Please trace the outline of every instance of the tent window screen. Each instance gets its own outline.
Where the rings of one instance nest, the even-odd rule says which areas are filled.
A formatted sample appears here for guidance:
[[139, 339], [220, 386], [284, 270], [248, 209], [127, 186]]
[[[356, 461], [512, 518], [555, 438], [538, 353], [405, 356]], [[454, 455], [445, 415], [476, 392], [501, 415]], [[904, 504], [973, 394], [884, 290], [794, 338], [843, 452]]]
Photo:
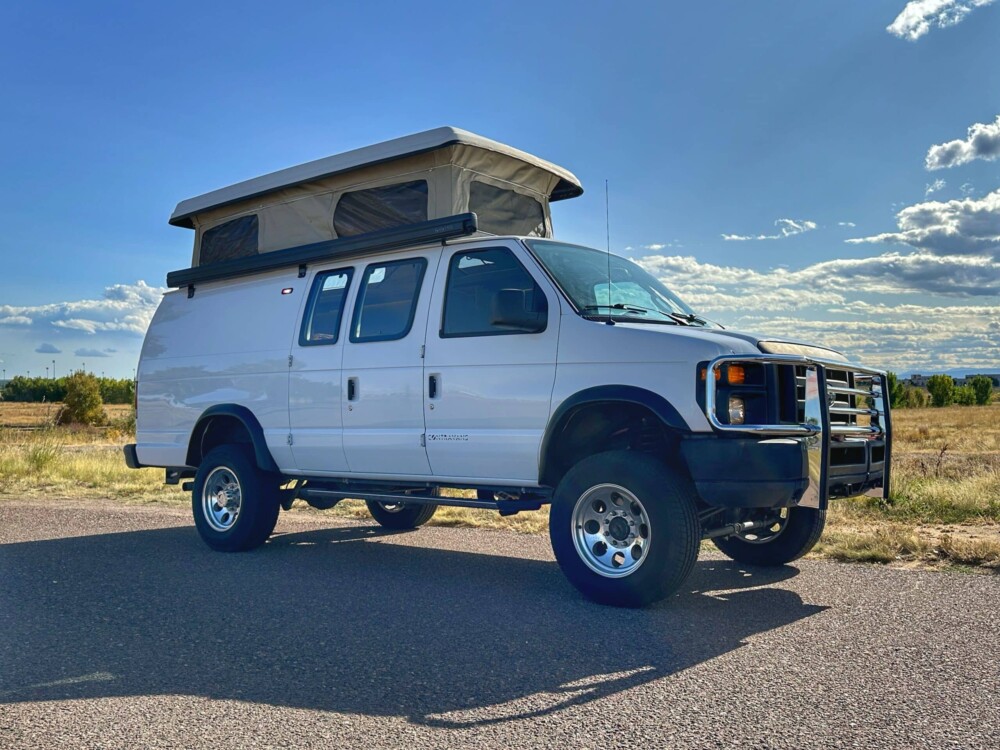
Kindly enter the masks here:
[[523, 236], [545, 236], [545, 225], [544, 210], [540, 202], [529, 196], [474, 180], [470, 188], [469, 210], [477, 214], [479, 229], [496, 235], [511, 234]]
[[345, 193], [338, 201], [334, 214], [334, 228], [339, 238], [426, 221], [428, 217], [428, 187], [425, 179], [371, 188]]
[[300, 333], [300, 345], [304, 346], [336, 344], [338, 338], [344, 305], [352, 274], [352, 268], [317, 275], [310, 297], [307, 314]]
[[454, 254], [450, 260], [441, 332], [441, 338], [513, 334], [525, 332], [493, 325], [494, 302], [502, 290], [517, 290], [523, 292], [530, 308], [538, 312], [547, 312], [547, 303], [544, 294], [531, 276], [509, 250], [500, 248]]
[[202, 235], [199, 261], [200, 265], [258, 255], [258, 218], [255, 214], [240, 217], [207, 230]]

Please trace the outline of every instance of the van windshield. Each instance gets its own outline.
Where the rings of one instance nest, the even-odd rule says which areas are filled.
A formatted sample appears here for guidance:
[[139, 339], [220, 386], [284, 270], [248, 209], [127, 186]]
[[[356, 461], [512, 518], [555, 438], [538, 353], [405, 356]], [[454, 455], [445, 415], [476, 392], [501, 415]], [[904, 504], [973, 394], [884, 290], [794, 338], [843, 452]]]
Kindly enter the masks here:
[[544, 240], [525, 240], [525, 242], [582, 315], [623, 317], [635, 322], [648, 321], [709, 325], [657, 279], [635, 263], [619, 256], [610, 255], [610, 283], [609, 278], [609, 255], [605, 252], [585, 247]]

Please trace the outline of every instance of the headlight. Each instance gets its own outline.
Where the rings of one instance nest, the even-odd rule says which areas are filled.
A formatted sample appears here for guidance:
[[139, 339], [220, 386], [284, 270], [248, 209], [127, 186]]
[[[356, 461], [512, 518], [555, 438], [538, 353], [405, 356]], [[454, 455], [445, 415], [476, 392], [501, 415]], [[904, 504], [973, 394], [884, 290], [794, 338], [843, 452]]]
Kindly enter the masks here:
[[728, 404], [729, 424], [744, 424], [745, 420], [745, 404], [743, 399], [735, 396], [730, 396]]

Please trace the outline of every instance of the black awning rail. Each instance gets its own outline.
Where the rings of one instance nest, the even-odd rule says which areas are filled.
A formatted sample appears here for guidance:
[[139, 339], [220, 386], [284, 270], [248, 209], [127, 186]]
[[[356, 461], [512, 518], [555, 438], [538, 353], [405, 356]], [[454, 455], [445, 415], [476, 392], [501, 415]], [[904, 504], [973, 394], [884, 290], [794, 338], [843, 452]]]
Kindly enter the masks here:
[[173, 288], [191, 287], [195, 284], [241, 277], [293, 266], [300, 266], [300, 275], [304, 275], [304, 267], [314, 262], [367, 255], [414, 245], [428, 244], [470, 235], [478, 231], [478, 220], [475, 213], [470, 212], [355, 236], [325, 241], [171, 272], [167, 274], [167, 286]]

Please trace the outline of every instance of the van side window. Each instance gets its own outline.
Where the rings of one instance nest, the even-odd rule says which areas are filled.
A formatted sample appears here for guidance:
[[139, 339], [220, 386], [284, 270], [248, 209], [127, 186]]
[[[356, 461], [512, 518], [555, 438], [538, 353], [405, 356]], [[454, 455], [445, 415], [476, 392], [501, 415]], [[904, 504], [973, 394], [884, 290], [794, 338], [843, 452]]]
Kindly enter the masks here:
[[410, 331], [414, 318], [421, 284], [427, 264], [423, 257], [370, 265], [366, 268], [355, 307], [350, 336], [351, 342], [389, 341], [404, 338]]
[[199, 265], [258, 255], [258, 218], [256, 214], [250, 214], [228, 221], [204, 231], [202, 235], [199, 257]]
[[[547, 315], [547, 302], [544, 294], [535, 281], [510, 250], [503, 247], [465, 252], [456, 252], [450, 260], [440, 334], [441, 338], [525, 333], [544, 331]], [[533, 325], [514, 329], [496, 322], [498, 310], [502, 305], [504, 296], [517, 299], [526, 314], [533, 317]]]
[[335, 344], [338, 339], [344, 306], [352, 275], [353, 268], [319, 273], [314, 279], [300, 333], [299, 342], [302, 346]]
[[338, 201], [333, 218], [334, 228], [338, 237], [345, 237], [425, 221], [428, 217], [428, 185], [426, 180], [412, 181], [347, 192]]

